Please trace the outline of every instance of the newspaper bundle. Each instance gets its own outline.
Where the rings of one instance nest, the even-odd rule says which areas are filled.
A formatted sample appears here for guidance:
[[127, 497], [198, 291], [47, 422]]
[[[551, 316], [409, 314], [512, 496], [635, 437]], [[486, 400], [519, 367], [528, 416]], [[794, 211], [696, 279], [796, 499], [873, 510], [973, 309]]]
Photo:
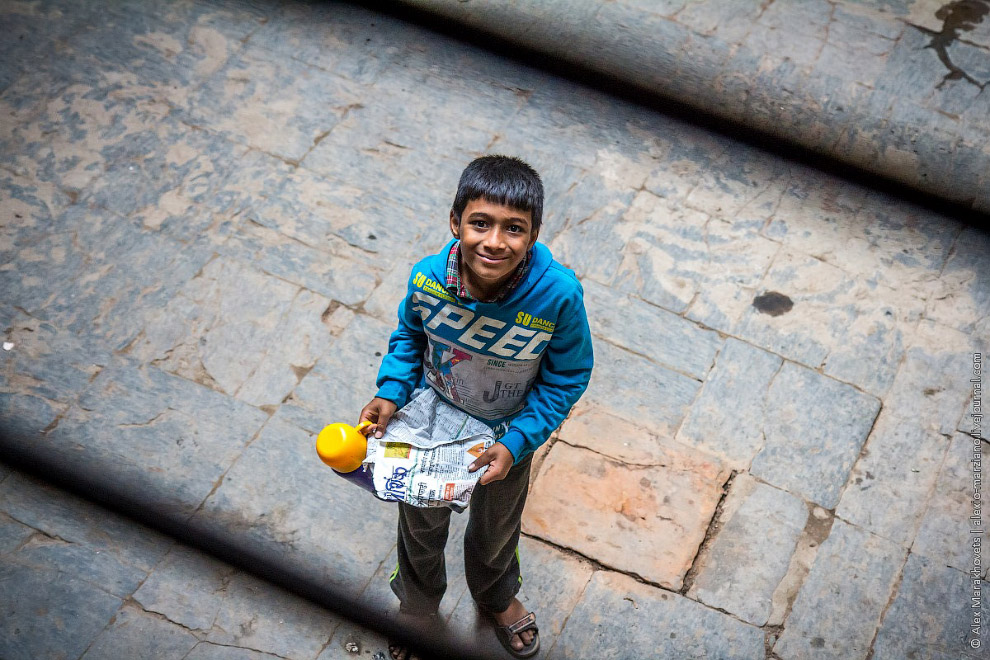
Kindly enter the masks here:
[[471, 473], [467, 467], [495, 442], [493, 433], [487, 425], [443, 401], [431, 387], [414, 395], [412, 400], [392, 417], [382, 438], [369, 437], [368, 453], [363, 466], [372, 470], [375, 493], [379, 498], [390, 501], [400, 501], [419, 507], [447, 506], [459, 511], [466, 509], [477, 481], [487, 468]]

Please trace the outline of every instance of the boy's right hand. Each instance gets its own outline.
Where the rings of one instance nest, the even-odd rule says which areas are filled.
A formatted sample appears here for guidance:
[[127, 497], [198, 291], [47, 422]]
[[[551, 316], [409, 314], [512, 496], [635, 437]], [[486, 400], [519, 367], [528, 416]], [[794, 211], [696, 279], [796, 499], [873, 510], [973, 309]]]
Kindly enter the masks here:
[[371, 430], [374, 434], [375, 438], [381, 438], [391, 418], [396, 411], [398, 407], [394, 402], [376, 396], [372, 401], [363, 408], [360, 415], [359, 423], [367, 420], [372, 422]]

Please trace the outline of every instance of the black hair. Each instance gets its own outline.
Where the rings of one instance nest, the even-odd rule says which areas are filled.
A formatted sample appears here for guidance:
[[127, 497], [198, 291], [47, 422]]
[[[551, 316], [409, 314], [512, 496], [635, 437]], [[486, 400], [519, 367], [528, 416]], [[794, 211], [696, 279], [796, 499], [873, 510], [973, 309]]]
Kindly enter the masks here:
[[529, 165], [519, 158], [501, 155], [490, 155], [477, 158], [466, 167], [461, 175], [452, 208], [456, 220], [460, 223], [461, 215], [469, 202], [483, 197], [488, 202], [510, 206], [531, 213], [533, 232], [539, 230], [542, 220], [544, 189], [539, 174]]

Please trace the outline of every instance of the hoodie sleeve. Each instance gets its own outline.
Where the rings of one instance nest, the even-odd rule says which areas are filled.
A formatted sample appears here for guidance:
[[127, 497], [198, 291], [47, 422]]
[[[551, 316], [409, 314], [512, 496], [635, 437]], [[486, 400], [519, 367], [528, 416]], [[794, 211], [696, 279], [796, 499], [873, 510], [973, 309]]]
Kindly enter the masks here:
[[574, 295], [565, 300], [552, 338], [543, 356], [538, 377], [527, 397], [526, 407], [511, 421], [508, 431], [499, 441], [511, 451], [516, 462], [542, 445], [553, 431], [561, 424], [573, 405], [577, 402], [587, 388], [593, 365], [593, 351], [590, 330], [583, 301], [583, 288], [575, 279]]
[[421, 316], [413, 307], [412, 296], [415, 287], [410, 276], [406, 294], [398, 309], [398, 326], [389, 339], [388, 352], [382, 360], [376, 383], [379, 389], [376, 396], [392, 401], [400, 408], [407, 403], [411, 394], [420, 380], [423, 368], [422, 361], [427, 341]]

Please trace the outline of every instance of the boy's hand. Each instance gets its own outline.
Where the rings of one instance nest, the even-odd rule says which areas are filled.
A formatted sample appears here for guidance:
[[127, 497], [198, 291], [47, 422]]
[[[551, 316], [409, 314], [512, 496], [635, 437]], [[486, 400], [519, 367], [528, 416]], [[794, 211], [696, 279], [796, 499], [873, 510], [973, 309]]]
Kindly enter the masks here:
[[367, 420], [373, 423], [369, 431], [374, 433], [375, 438], [381, 438], [391, 418], [398, 408], [394, 402], [376, 396], [372, 401], [363, 408], [360, 415], [359, 423]]
[[497, 442], [480, 455], [469, 467], [469, 472], [474, 472], [487, 464], [488, 468], [479, 480], [479, 484], [484, 485], [496, 481], [504, 479], [514, 463], [514, 459], [510, 451], [501, 442]]

